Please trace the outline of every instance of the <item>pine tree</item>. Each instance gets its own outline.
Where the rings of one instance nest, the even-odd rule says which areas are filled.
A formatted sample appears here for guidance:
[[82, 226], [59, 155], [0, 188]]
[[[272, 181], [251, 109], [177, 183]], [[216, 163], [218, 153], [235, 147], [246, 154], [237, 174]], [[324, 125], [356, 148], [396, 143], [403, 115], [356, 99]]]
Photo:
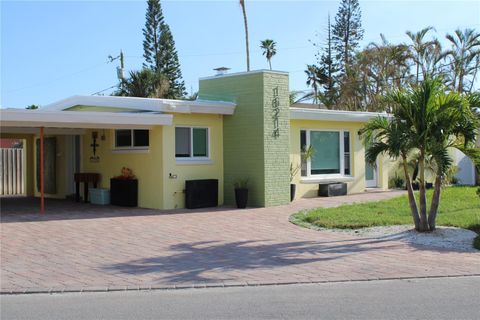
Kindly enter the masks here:
[[359, 45], [359, 41], [363, 39], [364, 30], [362, 29], [361, 20], [361, 12], [358, 0], [342, 0], [339, 9], [335, 18], [335, 23], [332, 30], [334, 47], [336, 52], [336, 57], [339, 64], [339, 68], [342, 74], [346, 73], [347, 69], [353, 61], [355, 51]]
[[145, 62], [143, 66], [166, 76], [169, 81], [169, 90], [165, 97], [169, 98], [179, 98], [184, 96], [186, 92], [184, 82], [182, 79], [182, 75], [174, 40], [168, 24], [165, 23], [161, 7], [160, 0], [147, 0], [146, 22], [143, 31], [144, 38], [143, 45]]
[[335, 78], [338, 71], [338, 67], [333, 54], [333, 46], [331, 30], [330, 15], [328, 16], [327, 37], [326, 46], [324, 47], [323, 52], [319, 58], [320, 72], [325, 76], [325, 80], [322, 84], [324, 91], [324, 97], [323, 102], [327, 108], [332, 109], [335, 104], [337, 93], [336, 82]]

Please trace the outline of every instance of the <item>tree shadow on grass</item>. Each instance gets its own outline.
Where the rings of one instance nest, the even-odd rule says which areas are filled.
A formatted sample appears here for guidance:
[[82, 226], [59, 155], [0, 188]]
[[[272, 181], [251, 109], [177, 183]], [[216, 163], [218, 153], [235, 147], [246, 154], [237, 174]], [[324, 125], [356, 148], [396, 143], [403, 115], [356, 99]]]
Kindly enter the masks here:
[[[378, 249], [394, 249], [399, 245], [394, 243], [387, 243], [383, 240], [371, 240], [365, 241], [357, 239], [354, 243], [323, 243], [316, 241], [301, 241], [282, 243], [272, 243], [268, 241], [239, 241], [226, 243], [217, 241], [184, 243], [173, 245], [169, 248], [168, 255], [159, 256], [141, 259], [105, 266], [104, 270], [110, 273], [132, 275], [143, 275], [148, 274], [156, 276], [155, 280], [168, 283], [228, 280], [228, 272], [235, 271], [245, 271], [259, 269], [273, 269], [289, 266], [298, 266], [321, 261], [331, 261], [345, 256]], [[215, 271], [215, 278], [209, 277]], [[218, 279], [216, 275], [221, 275], [222, 279]]]

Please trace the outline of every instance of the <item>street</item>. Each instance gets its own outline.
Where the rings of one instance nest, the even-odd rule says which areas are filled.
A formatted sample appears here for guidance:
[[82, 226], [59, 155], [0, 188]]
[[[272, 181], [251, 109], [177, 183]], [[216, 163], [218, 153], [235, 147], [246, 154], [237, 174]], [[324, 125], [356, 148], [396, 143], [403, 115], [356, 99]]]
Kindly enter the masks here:
[[419, 279], [324, 283], [320, 284], [217, 288], [93, 293], [38, 294], [24, 295], [1, 295], [1, 319], [179, 319], [363, 319], [478, 319], [480, 312], [480, 277], [465, 277]]

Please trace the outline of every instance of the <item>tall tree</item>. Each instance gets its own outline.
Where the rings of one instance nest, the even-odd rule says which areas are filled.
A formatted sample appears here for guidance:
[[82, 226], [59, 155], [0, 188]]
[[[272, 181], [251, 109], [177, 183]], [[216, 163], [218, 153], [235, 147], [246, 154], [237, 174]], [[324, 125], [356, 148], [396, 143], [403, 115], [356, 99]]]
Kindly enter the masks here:
[[446, 37], [451, 43], [451, 49], [446, 51], [445, 55], [450, 61], [450, 68], [452, 77], [451, 82], [451, 89], [458, 92], [471, 91], [476, 78], [477, 72], [480, 67], [480, 33], [476, 32], [472, 29], [466, 29], [463, 31], [458, 29], [452, 34], [447, 34]]
[[266, 40], [262, 40], [261, 43], [260, 47], [263, 51], [263, 55], [265, 55], [267, 60], [268, 61], [270, 70], [272, 70], [271, 61], [272, 57], [276, 54], [276, 42], [271, 39], [264, 39]]
[[361, 22], [361, 12], [358, 0], [342, 0], [335, 18], [335, 23], [332, 30], [334, 47], [336, 52], [336, 56], [339, 63], [340, 71], [344, 74], [352, 61], [355, 51], [359, 45], [359, 41], [363, 39], [364, 30], [363, 30]]
[[250, 63], [249, 48], [249, 44], [248, 25], [246, 11], [245, 4], [245, 0], [239, 0], [240, 5], [242, 10], [244, 21], [245, 34], [246, 48], [246, 55], [247, 67], [247, 71], [250, 71]]
[[319, 58], [318, 62], [320, 67], [321, 73], [325, 75], [325, 80], [322, 84], [324, 90], [323, 97], [322, 101], [327, 108], [331, 109], [335, 108], [337, 96], [336, 79], [335, 80], [338, 67], [333, 53], [333, 49], [332, 29], [330, 21], [330, 15], [328, 15], [327, 33], [327, 37], [326, 44]]
[[420, 80], [419, 78], [420, 72], [422, 73], [424, 80], [429, 74], [433, 74], [435, 70], [433, 70], [441, 58], [441, 46], [438, 40], [434, 39], [426, 40], [425, 38], [427, 34], [431, 31], [436, 29], [430, 26], [423, 29], [415, 33], [416, 32], [407, 31], [406, 33], [412, 42], [410, 46], [411, 50], [411, 55], [416, 66], [416, 80], [417, 84]]
[[147, 0], [146, 22], [143, 31], [144, 39], [143, 43], [145, 63], [142, 65], [146, 68], [149, 68], [156, 73], [162, 73], [168, 78], [169, 84], [169, 90], [165, 97], [172, 98], [179, 98], [184, 96], [186, 92], [184, 82], [182, 79], [182, 75], [174, 40], [169, 27], [165, 22], [160, 2], [160, 0]]

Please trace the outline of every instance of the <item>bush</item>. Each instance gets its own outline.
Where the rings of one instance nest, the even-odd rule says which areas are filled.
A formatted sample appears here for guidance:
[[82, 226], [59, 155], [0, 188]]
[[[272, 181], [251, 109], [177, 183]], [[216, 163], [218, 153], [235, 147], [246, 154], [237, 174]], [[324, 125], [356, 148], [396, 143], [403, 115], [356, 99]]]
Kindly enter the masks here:
[[402, 189], [404, 186], [405, 182], [403, 178], [398, 176], [396, 173], [395, 175], [391, 180], [391, 185], [394, 187], [398, 189]]

